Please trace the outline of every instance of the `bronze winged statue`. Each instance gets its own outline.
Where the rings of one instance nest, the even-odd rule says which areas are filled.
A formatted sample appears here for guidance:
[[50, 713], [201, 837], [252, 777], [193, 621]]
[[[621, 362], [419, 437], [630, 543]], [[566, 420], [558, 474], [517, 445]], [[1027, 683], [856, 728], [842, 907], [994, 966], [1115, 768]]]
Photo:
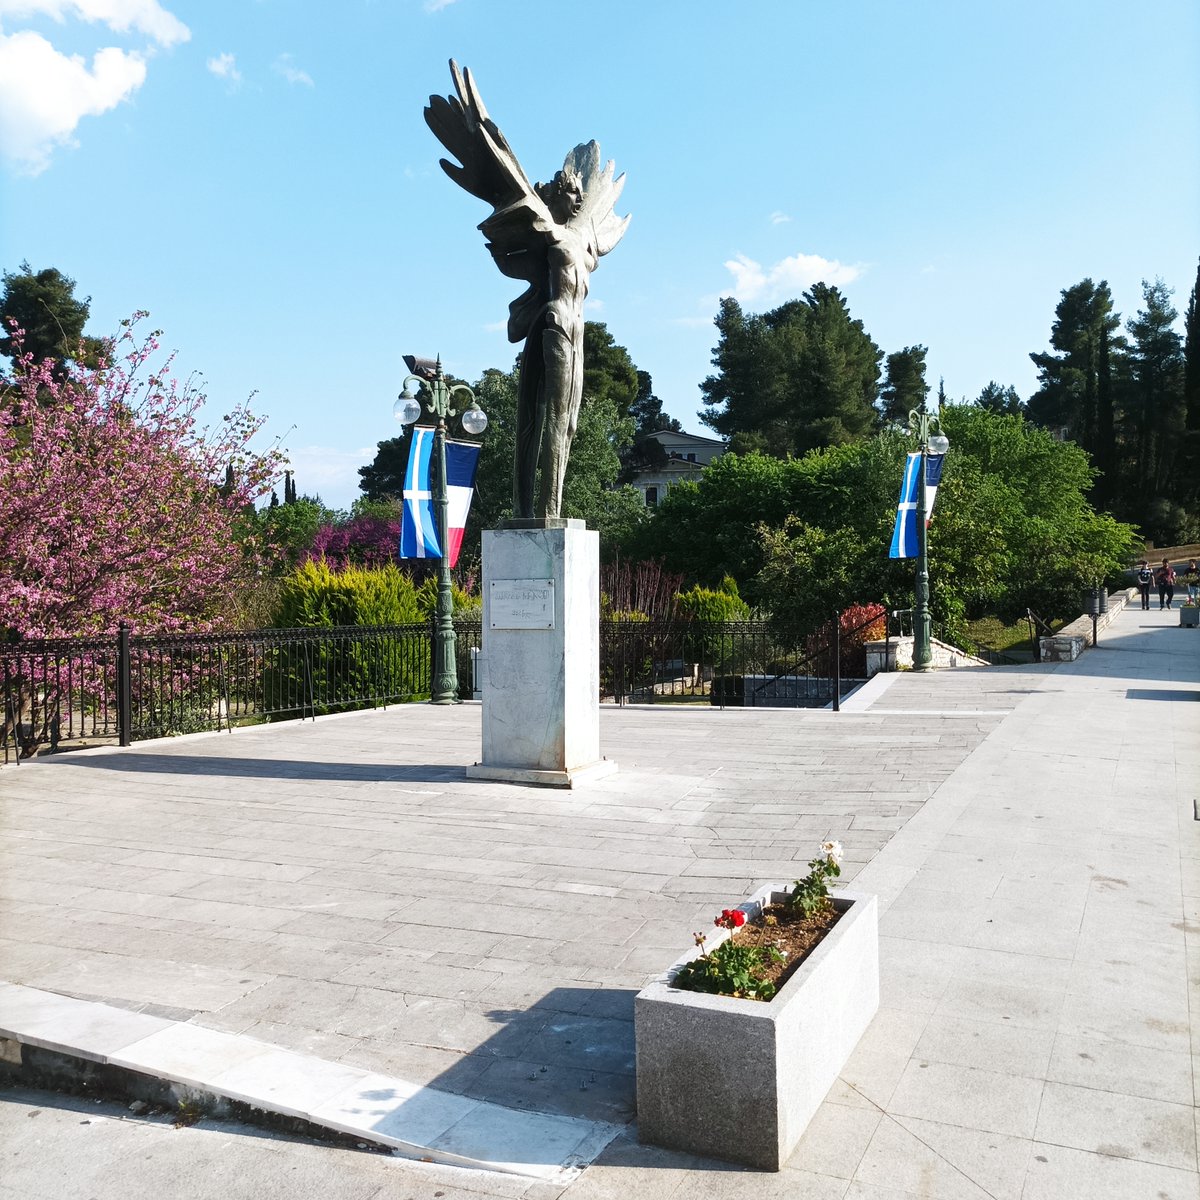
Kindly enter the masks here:
[[[478, 226], [497, 265], [505, 275], [529, 284], [525, 292], [509, 306], [508, 335], [510, 342], [524, 341], [519, 377], [514, 484], [514, 517], [560, 517], [565, 470], [582, 400], [584, 305], [590, 273], [623, 236], [630, 217], [617, 217], [614, 210], [625, 176], [614, 179], [612, 161], [602, 167], [597, 142], [576, 145], [550, 183], [531, 185], [507, 140], [487, 113], [469, 73], [450, 61], [456, 96], [432, 96], [423, 116], [436, 137], [458, 163], [441, 159], [442, 168], [459, 186], [493, 206], [494, 212]], [[541, 476], [535, 504], [535, 482], [540, 464]]]

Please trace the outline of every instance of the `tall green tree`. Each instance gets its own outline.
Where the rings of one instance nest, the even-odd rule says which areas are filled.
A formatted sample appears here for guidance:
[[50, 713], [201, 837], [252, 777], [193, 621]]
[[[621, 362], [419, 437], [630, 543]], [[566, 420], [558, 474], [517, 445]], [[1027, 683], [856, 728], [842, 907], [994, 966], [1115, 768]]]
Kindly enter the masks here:
[[635, 437], [641, 437], [651, 433], [662, 431], [682, 431], [683, 427], [679, 421], [665, 412], [662, 400], [654, 394], [652, 377], [647, 371], [637, 370], [638, 390], [630, 412], [635, 421]]
[[1186, 423], [1185, 366], [1182, 339], [1174, 327], [1178, 314], [1171, 302], [1172, 291], [1158, 278], [1152, 283], [1143, 280], [1143, 307], [1126, 325], [1131, 340], [1130, 359], [1134, 388], [1130, 416], [1136, 450], [1137, 477], [1155, 497], [1165, 497], [1175, 480], [1173, 470]]
[[886, 361], [886, 373], [881, 395], [881, 408], [883, 417], [886, 421], [902, 424], [906, 424], [909, 412], [920, 407], [930, 390], [925, 378], [927, 346], [911, 346], [888, 355]]
[[1198, 265], [1197, 276], [1190, 293], [1184, 321], [1184, 394], [1186, 429], [1184, 443], [1181, 449], [1179, 482], [1182, 493], [1192, 500], [1194, 513], [1200, 498], [1200, 310], [1197, 305], [1200, 291], [1200, 265]]
[[1117, 459], [1112, 381], [1115, 357], [1124, 352], [1124, 342], [1120, 335], [1120, 314], [1114, 311], [1110, 288], [1104, 279], [1098, 285], [1088, 278], [1062, 292], [1051, 331], [1050, 343], [1055, 353], [1032, 353], [1030, 357], [1038, 369], [1040, 388], [1028, 401], [1026, 416], [1044, 428], [1065, 430], [1066, 436], [1089, 452], [1106, 473], [1100, 495], [1111, 496], [1116, 490], [1115, 470]]
[[1012, 385], [1003, 386], [993, 380], [984, 386], [975, 402], [981, 408], [997, 414], [1019, 414], [1022, 409], [1022, 401]]
[[654, 394], [652, 378], [648, 371], [638, 370], [638, 391], [629, 413], [635, 423], [633, 440], [621, 455], [622, 468], [621, 480], [628, 483], [638, 471], [661, 469], [668, 460], [667, 452], [660, 442], [649, 435], [663, 431], [682, 431], [682, 424], [664, 411], [662, 401]]
[[866, 333], [861, 321], [852, 318], [845, 300], [837, 288], [819, 282], [803, 296], [762, 315], [746, 314], [734, 298], [723, 299], [716, 320], [719, 338], [712, 360], [717, 372], [701, 384], [706, 407], [700, 418], [730, 442], [735, 453], [755, 450], [781, 457], [803, 454], [813, 448], [850, 443], [874, 431], [879, 416], [875, 408], [883, 353]]
[[584, 340], [583, 405], [599, 401], [611, 401], [620, 417], [629, 416], [637, 398], [639, 386], [638, 371], [625, 347], [617, 344], [604, 323], [589, 321], [585, 323]]
[[19, 270], [5, 272], [2, 277], [3, 293], [0, 301], [0, 353], [12, 357], [15, 348], [11, 333], [14, 324], [25, 332], [22, 341], [24, 351], [32, 355], [34, 364], [49, 361], [55, 364], [55, 374], [61, 377], [63, 364], [76, 360], [87, 366], [96, 366], [102, 345], [101, 339], [85, 337], [83, 332], [88, 317], [90, 297], [80, 299], [74, 295], [76, 283], [54, 267], [34, 272], [27, 261], [22, 263]]

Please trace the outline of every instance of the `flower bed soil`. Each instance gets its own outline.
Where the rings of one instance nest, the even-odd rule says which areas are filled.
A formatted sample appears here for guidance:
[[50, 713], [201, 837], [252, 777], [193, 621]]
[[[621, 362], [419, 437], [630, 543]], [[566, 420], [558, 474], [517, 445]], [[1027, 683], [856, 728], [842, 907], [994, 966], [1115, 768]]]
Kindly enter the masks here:
[[764, 907], [761, 914], [733, 931], [731, 939], [735, 944], [759, 947], [773, 947], [785, 955], [781, 963], [767, 963], [754, 973], [761, 979], [773, 983], [778, 991], [836, 924], [843, 914], [832, 906], [824, 913], [805, 918], [802, 911], [789, 905], [772, 904]]

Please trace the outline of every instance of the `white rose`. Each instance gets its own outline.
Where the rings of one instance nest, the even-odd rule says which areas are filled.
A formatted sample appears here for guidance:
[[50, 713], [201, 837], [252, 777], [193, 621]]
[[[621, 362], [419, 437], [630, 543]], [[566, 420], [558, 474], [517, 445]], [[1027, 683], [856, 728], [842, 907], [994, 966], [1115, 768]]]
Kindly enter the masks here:
[[843, 848], [840, 842], [835, 840], [828, 840], [821, 843], [820, 848], [823, 856], [840, 865], [843, 855]]

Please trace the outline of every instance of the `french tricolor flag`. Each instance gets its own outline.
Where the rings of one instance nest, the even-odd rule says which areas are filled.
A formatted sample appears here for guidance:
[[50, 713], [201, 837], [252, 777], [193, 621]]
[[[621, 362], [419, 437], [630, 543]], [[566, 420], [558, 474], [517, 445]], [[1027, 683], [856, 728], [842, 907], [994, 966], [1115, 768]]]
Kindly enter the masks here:
[[480, 444], [473, 442], [458, 442], [447, 440], [446, 447], [449, 539], [449, 560], [451, 568], [456, 565], [460, 551], [465, 527], [472, 499], [480, 452]]

